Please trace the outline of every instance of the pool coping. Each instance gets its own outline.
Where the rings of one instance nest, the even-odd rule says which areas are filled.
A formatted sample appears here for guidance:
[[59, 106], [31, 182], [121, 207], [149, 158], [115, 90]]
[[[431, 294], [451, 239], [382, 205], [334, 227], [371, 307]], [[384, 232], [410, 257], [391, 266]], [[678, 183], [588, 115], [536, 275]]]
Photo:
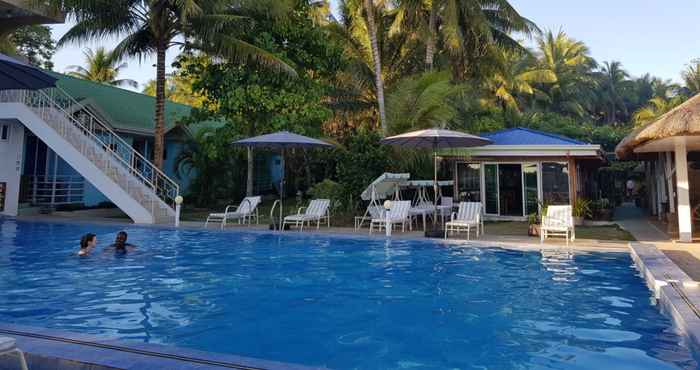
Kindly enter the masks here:
[[[177, 370], [222, 370], [226, 369], [253, 370], [267, 369], [274, 370], [310, 370], [327, 368], [300, 365], [220, 353], [203, 351], [167, 345], [123, 341], [60, 330], [5, 323], [0, 323], [0, 336], [8, 336], [16, 339], [17, 347], [25, 352], [30, 369], [35, 370], [51, 369], [72, 370], [112, 370], [117, 369], [140, 370], [162, 369]], [[6, 368], [17, 360], [9, 356], [2, 356], [0, 360], [0, 368]]]
[[456, 238], [445, 239], [441, 238], [431, 238], [410, 234], [395, 233], [390, 237], [385, 236], [384, 233], [371, 234], [365, 233], [355, 233], [348, 231], [339, 231], [335, 232], [319, 231], [312, 228], [302, 231], [285, 231], [261, 229], [253, 229], [244, 227], [223, 229], [217, 228], [206, 228], [184, 224], [177, 227], [167, 224], [138, 224], [107, 220], [60, 219], [48, 217], [44, 218], [28, 217], [4, 217], [21, 222], [32, 222], [68, 224], [133, 227], [148, 229], [202, 231], [230, 234], [249, 234], [306, 237], [325, 237], [348, 238], [365, 240], [404, 241], [430, 241], [438, 244], [459, 246], [464, 245], [479, 247], [494, 247], [518, 250], [556, 250], [564, 248], [579, 251], [612, 252], [628, 252], [627, 242], [621, 241], [606, 241], [610, 245], [593, 247], [572, 243], [565, 245], [564, 240], [542, 244], [525, 240], [493, 240], [473, 239], [469, 240]]
[[661, 312], [670, 318], [674, 328], [680, 333], [696, 358], [700, 355], [700, 284], [692, 279], [661, 251], [654, 244], [637, 242], [629, 242], [630, 254], [636, 266], [655, 298]]

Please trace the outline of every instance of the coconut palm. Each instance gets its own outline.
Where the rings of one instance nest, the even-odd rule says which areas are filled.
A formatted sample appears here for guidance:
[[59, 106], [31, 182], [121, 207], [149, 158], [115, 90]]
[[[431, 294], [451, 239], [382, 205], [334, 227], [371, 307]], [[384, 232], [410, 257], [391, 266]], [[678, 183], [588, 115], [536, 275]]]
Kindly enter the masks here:
[[695, 59], [688, 65], [687, 65], [684, 71], [682, 71], [681, 75], [685, 85], [685, 89], [686, 89], [689, 95], [694, 95], [700, 92], [700, 59]]
[[486, 79], [486, 85], [504, 113], [508, 110], [516, 112], [521, 112], [521, 106], [522, 98], [531, 98], [547, 100], [547, 95], [537, 87], [557, 82], [557, 76], [550, 70], [542, 67], [538, 65], [536, 59], [529, 53], [521, 53], [499, 49], [495, 51], [494, 58], [496, 62], [496, 69], [492, 77]]
[[670, 98], [661, 97], [659, 96], [651, 99], [646, 106], [633, 113], [632, 120], [636, 128], [651, 122], [665, 113], [686, 101], [687, 97], [684, 95], [677, 95]]
[[117, 78], [121, 71], [128, 66], [127, 63], [121, 63], [113, 57], [112, 53], [107, 51], [102, 46], [94, 50], [88, 48], [83, 52], [85, 59], [85, 67], [74, 65], [66, 67], [71, 70], [67, 74], [74, 77], [116, 86], [129, 86], [135, 88], [139, 85], [136, 81], [129, 79], [119, 79]]
[[538, 38], [537, 42], [538, 46], [539, 62], [542, 68], [549, 70], [556, 76], [557, 82], [543, 88], [549, 97], [550, 101], [548, 108], [560, 113], [584, 117], [591, 108], [596, 95], [592, 91], [597, 86], [592, 72], [597, 64], [590, 55], [589, 50], [584, 43], [570, 38], [561, 30], [556, 34], [548, 30], [544, 35]]
[[451, 58], [453, 69], [453, 74], [458, 77], [473, 76], [475, 69], [472, 65], [477, 59], [485, 56], [489, 51], [489, 45], [497, 45], [510, 49], [522, 49], [519, 43], [510, 36], [515, 33], [528, 36], [538, 31], [535, 24], [520, 15], [507, 0], [400, 0], [397, 5], [395, 23], [392, 28], [392, 32], [414, 32], [425, 43], [425, 62], [426, 70], [432, 70], [439, 39], [444, 43], [444, 52]]
[[622, 67], [620, 61], [614, 61], [610, 62], [604, 62], [598, 74], [600, 91], [600, 101], [605, 110], [604, 113], [608, 123], [613, 124], [617, 122], [617, 115], [618, 111], [625, 115], [629, 114], [628, 113], [623, 90], [630, 87], [631, 83], [628, 79], [629, 75]]
[[265, 7], [270, 10], [284, 6], [285, 2], [256, 0], [239, 1], [235, 7], [223, 0], [124, 0], [120, 1], [94, 0], [53, 0], [63, 6], [68, 15], [73, 18], [75, 24], [59, 41], [59, 46], [72, 42], [86, 42], [114, 36], [121, 39], [112, 53], [115, 59], [130, 57], [144, 58], [151, 55], [156, 55], [156, 73], [154, 163], [162, 169], [164, 144], [164, 109], [166, 86], [166, 53], [170, 48], [193, 49], [224, 57], [240, 63], [252, 62], [294, 75], [294, 69], [272, 54], [235, 37], [247, 31], [246, 26], [252, 21], [247, 11], [252, 7]]

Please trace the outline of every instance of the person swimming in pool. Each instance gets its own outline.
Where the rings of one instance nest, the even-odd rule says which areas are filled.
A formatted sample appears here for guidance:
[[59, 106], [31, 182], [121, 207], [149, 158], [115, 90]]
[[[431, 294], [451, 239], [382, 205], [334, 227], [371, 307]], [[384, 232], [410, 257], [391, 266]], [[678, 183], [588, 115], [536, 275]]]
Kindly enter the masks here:
[[108, 248], [110, 249], [114, 248], [114, 252], [120, 253], [124, 253], [132, 251], [136, 248], [134, 245], [127, 243], [128, 234], [124, 231], [120, 231], [117, 235], [114, 243]]
[[81, 238], [80, 243], [80, 249], [77, 256], [88, 256], [92, 251], [95, 247], [97, 243], [97, 239], [95, 234], [91, 233], [87, 233]]

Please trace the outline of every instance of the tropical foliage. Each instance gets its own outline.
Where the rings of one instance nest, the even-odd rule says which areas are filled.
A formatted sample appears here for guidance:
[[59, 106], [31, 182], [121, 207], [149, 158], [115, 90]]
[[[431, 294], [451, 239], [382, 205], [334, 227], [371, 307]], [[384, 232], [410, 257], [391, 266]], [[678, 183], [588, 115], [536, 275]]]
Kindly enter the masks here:
[[[476, 133], [518, 126], [530, 127], [598, 143], [608, 151], [635, 126], [650, 122], [700, 90], [700, 61], [692, 61], [682, 73], [682, 86], [650, 75], [632, 76], [620, 61], [596, 61], [585, 43], [569, 36], [562, 30], [541, 30], [507, 0], [339, 0], [337, 12], [331, 13], [328, 0], [170, 0], [103, 2], [63, 0], [77, 24], [60, 42], [93, 40], [118, 35], [121, 40], [114, 57], [157, 55], [157, 78], [145, 85], [144, 91], [155, 96], [158, 128], [164, 97], [197, 107], [185, 124], [217, 121], [217, 128], [196, 137], [185, 158], [200, 180], [216, 177], [216, 165], [228, 175], [216, 190], [231, 193], [251, 191], [254, 155], [226, 144], [236, 139], [283, 129], [332, 140], [341, 146], [332, 155], [298, 151], [288, 154], [288, 164], [297, 170], [289, 176], [293, 190], [309, 188], [315, 183], [328, 178], [353, 194], [375, 174], [390, 167], [420, 172], [432, 164], [424, 153], [397, 152], [377, 145], [381, 136], [420, 128], [442, 127]], [[171, 74], [165, 75], [164, 54], [171, 49], [181, 53]], [[248, 186], [232, 185], [240, 175]], [[203, 192], [211, 182], [203, 180], [199, 183]]]
[[118, 79], [118, 76], [128, 65], [116, 59], [112, 53], [107, 51], [103, 48], [98, 48], [94, 50], [87, 48], [84, 53], [86, 67], [74, 65], [68, 67], [71, 71], [66, 74], [75, 77], [106, 84], [118, 86], [129, 86], [135, 88], [139, 85], [136, 81], [129, 79]]

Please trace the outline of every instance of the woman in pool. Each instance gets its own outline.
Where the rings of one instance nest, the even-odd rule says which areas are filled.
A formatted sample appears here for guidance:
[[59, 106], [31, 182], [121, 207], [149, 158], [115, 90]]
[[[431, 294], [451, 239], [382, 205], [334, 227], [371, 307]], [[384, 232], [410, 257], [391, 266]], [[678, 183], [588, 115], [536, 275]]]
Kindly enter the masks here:
[[88, 233], [83, 236], [80, 241], [80, 249], [78, 253], [79, 256], [85, 256], [89, 255], [96, 245], [97, 241], [96, 234]]

